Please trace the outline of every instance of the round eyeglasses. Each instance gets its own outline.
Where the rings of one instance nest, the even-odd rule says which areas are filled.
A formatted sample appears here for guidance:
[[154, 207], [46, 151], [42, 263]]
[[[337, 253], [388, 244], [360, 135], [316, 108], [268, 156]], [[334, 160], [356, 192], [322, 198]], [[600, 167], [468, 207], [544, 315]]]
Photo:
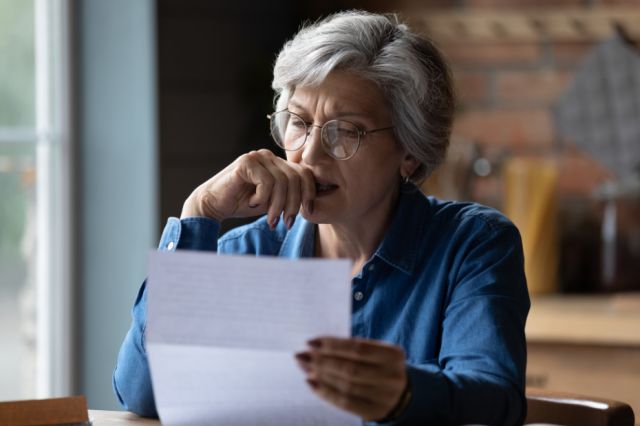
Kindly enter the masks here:
[[268, 115], [272, 137], [277, 145], [287, 151], [295, 151], [301, 149], [305, 143], [313, 127], [321, 128], [321, 139], [323, 150], [332, 157], [339, 160], [346, 160], [354, 156], [359, 147], [361, 138], [371, 133], [392, 129], [394, 126], [368, 130], [360, 129], [357, 125], [345, 120], [331, 120], [322, 125], [307, 124], [300, 116], [287, 110], [283, 110]]

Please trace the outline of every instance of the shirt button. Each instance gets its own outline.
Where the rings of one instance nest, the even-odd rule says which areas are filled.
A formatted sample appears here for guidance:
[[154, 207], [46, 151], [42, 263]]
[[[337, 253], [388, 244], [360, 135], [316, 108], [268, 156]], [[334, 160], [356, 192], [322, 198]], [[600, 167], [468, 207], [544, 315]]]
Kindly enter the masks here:
[[371, 272], [375, 269], [375, 265], [374, 264], [370, 264], [368, 267], [368, 271]]
[[167, 250], [172, 250], [174, 248], [175, 244], [173, 241], [170, 241], [167, 245], [167, 247], [166, 245]]
[[356, 301], [360, 301], [364, 298], [364, 294], [362, 292], [358, 291], [354, 293], [354, 298]]

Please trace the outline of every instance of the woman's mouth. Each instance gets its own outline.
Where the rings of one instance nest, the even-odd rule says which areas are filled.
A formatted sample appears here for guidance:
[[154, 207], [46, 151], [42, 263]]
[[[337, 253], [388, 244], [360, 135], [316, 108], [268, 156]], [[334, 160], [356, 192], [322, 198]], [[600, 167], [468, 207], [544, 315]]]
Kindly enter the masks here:
[[333, 184], [327, 183], [322, 183], [316, 182], [316, 196], [318, 197], [322, 196], [327, 195], [335, 191], [338, 187], [338, 186]]

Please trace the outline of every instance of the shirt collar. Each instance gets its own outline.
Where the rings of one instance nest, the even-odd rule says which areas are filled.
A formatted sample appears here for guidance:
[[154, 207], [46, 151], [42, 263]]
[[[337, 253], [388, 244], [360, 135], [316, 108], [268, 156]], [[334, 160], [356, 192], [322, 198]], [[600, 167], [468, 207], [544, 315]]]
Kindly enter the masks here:
[[294, 258], [313, 257], [314, 253], [315, 235], [316, 225], [307, 221], [302, 215], [298, 214], [292, 228], [287, 232], [280, 249], [279, 256]]
[[409, 275], [413, 273], [423, 234], [423, 227], [426, 221], [429, 204], [427, 199], [418, 188], [412, 185], [410, 189], [405, 186], [401, 189], [394, 215], [381, 244], [374, 255], [383, 260], [391, 266], [396, 268]]
[[[413, 274], [417, 255], [429, 204], [426, 198], [418, 188], [407, 189], [403, 188], [400, 192], [393, 218], [382, 242], [374, 254], [385, 262], [407, 274]], [[302, 215], [298, 215], [292, 228], [286, 235], [280, 248], [279, 255], [285, 257], [294, 258], [313, 257], [314, 252], [316, 225], [306, 220]]]

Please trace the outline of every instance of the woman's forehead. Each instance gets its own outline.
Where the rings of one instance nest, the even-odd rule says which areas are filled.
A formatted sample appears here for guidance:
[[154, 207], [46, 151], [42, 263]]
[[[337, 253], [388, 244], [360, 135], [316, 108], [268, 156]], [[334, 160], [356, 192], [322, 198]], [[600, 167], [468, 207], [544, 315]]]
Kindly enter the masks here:
[[376, 84], [370, 81], [346, 72], [333, 72], [323, 81], [318, 85], [300, 86], [294, 89], [288, 103], [289, 108], [294, 107], [300, 111], [310, 113], [321, 107], [326, 112], [343, 115], [360, 115], [375, 118], [385, 118], [388, 114], [385, 100], [381, 91]]

